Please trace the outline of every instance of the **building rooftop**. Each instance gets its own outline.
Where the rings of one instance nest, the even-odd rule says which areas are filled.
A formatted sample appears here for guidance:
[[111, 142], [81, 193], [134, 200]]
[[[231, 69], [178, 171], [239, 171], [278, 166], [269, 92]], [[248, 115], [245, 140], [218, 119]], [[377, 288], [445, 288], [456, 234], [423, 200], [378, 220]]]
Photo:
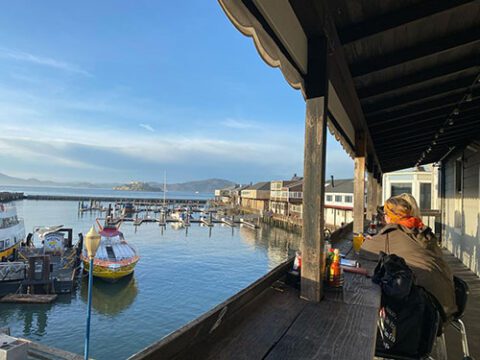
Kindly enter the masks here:
[[325, 193], [352, 193], [353, 195], [354, 190], [353, 179], [337, 179], [333, 181], [333, 187], [332, 185], [332, 181], [330, 181], [326, 182], [325, 187]]
[[270, 190], [270, 182], [258, 182], [258, 183], [251, 185], [245, 188], [245, 190]]

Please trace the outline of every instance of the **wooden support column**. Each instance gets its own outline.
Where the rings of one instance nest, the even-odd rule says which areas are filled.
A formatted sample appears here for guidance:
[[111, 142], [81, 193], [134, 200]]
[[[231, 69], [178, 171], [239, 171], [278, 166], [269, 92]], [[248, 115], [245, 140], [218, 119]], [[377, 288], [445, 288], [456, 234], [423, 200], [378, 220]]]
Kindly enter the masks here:
[[377, 182], [375, 178], [374, 177], [372, 172], [367, 172], [367, 213], [366, 217], [368, 220], [372, 220], [373, 216], [376, 212], [377, 202]]
[[323, 265], [324, 207], [326, 142], [328, 97], [328, 83], [326, 62], [327, 52], [327, 42], [325, 38], [315, 37], [308, 40], [308, 74], [306, 78], [306, 109], [305, 132], [303, 203], [303, 221], [301, 249], [302, 253], [301, 286], [301, 298], [311, 301], [320, 301], [323, 295]]
[[354, 162], [354, 193], [353, 216], [353, 232], [364, 232], [365, 193], [365, 157], [366, 143], [364, 134], [361, 132], [356, 132], [356, 139], [355, 143], [356, 151]]

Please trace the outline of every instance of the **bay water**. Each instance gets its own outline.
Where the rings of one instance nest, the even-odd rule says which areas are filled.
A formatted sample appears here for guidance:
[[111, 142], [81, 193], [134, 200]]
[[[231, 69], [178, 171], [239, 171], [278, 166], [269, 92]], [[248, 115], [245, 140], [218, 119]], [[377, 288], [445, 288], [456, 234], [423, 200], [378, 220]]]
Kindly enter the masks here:
[[[300, 243], [299, 235], [276, 228], [265, 226], [255, 230], [244, 227], [231, 228], [217, 223], [212, 229], [195, 224], [187, 228], [177, 228], [168, 225], [165, 229], [154, 223], [146, 223], [136, 228], [131, 222], [123, 224], [121, 228], [127, 241], [137, 249], [141, 257], [133, 275], [113, 284], [94, 279], [90, 356], [96, 359], [124, 359], [189, 322], [241, 290], [295, 253]], [[0, 304], [0, 327], [10, 327], [13, 336], [23, 337], [48, 345], [81, 354], [83, 350], [86, 316], [87, 278], [82, 274], [73, 293], [59, 296], [56, 302], [46, 305]], [[73, 228], [75, 234], [81, 232], [85, 234], [101, 214], [97, 213], [78, 214], [78, 203], [71, 201], [42, 201], [25, 200], [16, 202], [18, 215], [24, 219], [27, 233], [39, 225], [62, 225]], [[81, 190], [75, 192], [68, 190], [76, 196]], [[199, 194], [184, 194], [192, 196]]]

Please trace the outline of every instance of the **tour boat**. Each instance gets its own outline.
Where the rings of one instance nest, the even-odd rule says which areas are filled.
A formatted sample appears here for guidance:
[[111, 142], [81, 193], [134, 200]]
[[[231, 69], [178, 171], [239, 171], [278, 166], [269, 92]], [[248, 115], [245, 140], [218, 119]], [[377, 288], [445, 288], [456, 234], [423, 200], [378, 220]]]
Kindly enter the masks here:
[[25, 237], [25, 229], [23, 220], [18, 218], [15, 205], [0, 203], [0, 261], [5, 261], [13, 257], [14, 253], [14, 250], [18, 248]]
[[[101, 226], [99, 233], [101, 237], [100, 244], [94, 259], [93, 276], [97, 277], [110, 282], [114, 282], [133, 273], [135, 266], [140, 258], [135, 249], [127, 243], [122, 232], [119, 231], [117, 226], [110, 225]], [[86, 249], [83, 249], [82, 258], [85, 272], [89, 270], [89, 261]]]

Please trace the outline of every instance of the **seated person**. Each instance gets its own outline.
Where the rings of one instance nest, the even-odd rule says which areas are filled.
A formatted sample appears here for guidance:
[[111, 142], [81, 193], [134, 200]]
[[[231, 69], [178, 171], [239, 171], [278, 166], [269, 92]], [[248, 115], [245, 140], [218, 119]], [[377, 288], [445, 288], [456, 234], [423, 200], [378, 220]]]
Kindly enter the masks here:
[[375, 261], [381, 251], [402, 257], [415, 274], [416, 284], [424, 288], [437, 299], [447, 317], [453, 314], [457, 309], [455, 302], [455, 292], [452, 272], [444, 259], [436, 237], [430, 228], [424, 225], [419, 217], [418, 207], [414, 198], [410, 195], [404, 194], [392, 197], [385, 202], [384, 211], [386, 224], [377, 235], [366, 239], [361, 248], [360, 256]]

